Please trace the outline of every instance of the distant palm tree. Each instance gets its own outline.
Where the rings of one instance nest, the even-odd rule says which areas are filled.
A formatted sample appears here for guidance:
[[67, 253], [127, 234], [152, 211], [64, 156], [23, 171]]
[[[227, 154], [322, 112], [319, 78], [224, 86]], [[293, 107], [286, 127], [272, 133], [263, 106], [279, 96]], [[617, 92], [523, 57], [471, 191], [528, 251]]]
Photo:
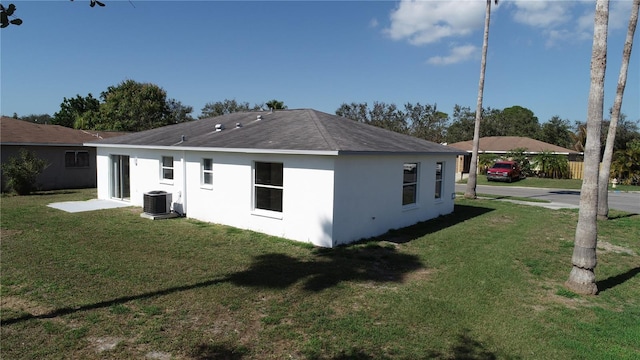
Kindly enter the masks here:
[[268, 106], [268, 108], [274, 110], [287, 109], [287, 106], [285, 106], [283, 101], [279, 101], [275, 99], [268, 101], [264, 104]]
[[597, 217], [600, 219], [608, 219], [608, 214], [609, 210], [608, 203], [608, 186], [613, 155], [613, 151], [618, 120], [620, 116], [622, 101], [626, 83], [628, 68], [633, 42], [635, 32], [638, 20], [638, 14], [640, 6], [640, 0], [634, 0], [630, 17], [627, 34], [623, 50], [623, 57], [619, 75], [616, 95], [611, 113], [611, 118], [599, 177], [598, 192], [598, 204]]
[[[473, 140], [471, 161], [468, 180], [464, 197], [467, 198], [476, 198], [477, 175], [478, 157], [480, 130], [480, 125], [483, 109], [482, 107], [485, 75], [486, 63], [486, 59], [488, 44], [491, 6], [491, 0], [487, 0], [486, 6], [485, 19], [484, 33], [481, 64], [481, 68], [475, 118], [474, 135]], [[495, 4], [498, 5], [498, 0], [494, 0]]]
[[609, 0], [596, 0], [593, 42], [591, 61], [590, 88], [588, 102], [587, 125], [584, 164], [584, 172], [580, 198], [580, 205], [572, 258], [572, 269], [566, 284], [567, 288], [577, 293], [595, 295], [598, 291], [595, 278], [597, 235], [598, 177], [600, 161], [600, 154], [601, 142], [600, 138], [603, 115], [604, 93], [604, 81], [606, 68], [608, 19], [609, 11]]
[[586, 124], [577, 124], [577, 128], [575, 133], [571, 132], [569, 134], [571, 138], [572, 144], [573, 149], [580, 152], [584, 152], [584, 146], [586, 139], [587, 135], [586, 134]]

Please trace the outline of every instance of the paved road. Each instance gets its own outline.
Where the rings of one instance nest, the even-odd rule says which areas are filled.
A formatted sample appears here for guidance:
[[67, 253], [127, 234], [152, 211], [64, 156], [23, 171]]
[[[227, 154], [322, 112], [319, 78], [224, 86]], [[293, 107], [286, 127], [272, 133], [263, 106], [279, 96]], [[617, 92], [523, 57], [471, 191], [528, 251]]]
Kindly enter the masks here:
[[[552, 189], [523, 187], [517, 186], [501, 186], [477, 185], [476, 192], [480, 194], [487, 194], [528, 198], [533, 198], [551, 201], [550, 202], [574, 205], [579, 205], [580, 195], [580, 190]], [[609, 191], [609, 208], [619, 210], [637, 214], [640, 214], [640, 192], [625, 192]], [[466, 189], [466, 184], [456, 184], [456, 192], [464, 192]]]

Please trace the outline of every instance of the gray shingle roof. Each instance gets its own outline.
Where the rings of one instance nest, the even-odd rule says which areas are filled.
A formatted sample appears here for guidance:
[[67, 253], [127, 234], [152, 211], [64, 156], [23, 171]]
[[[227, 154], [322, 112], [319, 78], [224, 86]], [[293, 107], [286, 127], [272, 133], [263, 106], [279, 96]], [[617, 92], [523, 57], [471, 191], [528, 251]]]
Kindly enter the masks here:
[[[310, 109], [280, 110], [272, 112], [250, 112], [234, 113], [216, 117], [172, 125], [96, 142], [95, 145], [106, 144], [127, 146], [160, 147], [174, 146], [178, 147], [227, 149], [309, 151], [349, 153], [425, 153], [434, 154], [439, 153], [462, 154], [460, 150], [414, 137], [397, 133], [337, 116]], [[224, 125], [224, 130], [216, 131], [216, 124]], [[183, 134], [186, 141], [181, 142]]]
[[[508, 152], [517, 148], [525, 148], [527, 152], [536, 153], [547, 151], [562, 154], [575, 154], [579, 153], [578, 151], [565, 148], [526, 137], [508, 136], [494, 136], [490, 137], [483, 137], [479, 139], [479, 152]], [[472, 151], [472, 140], [459, 142], [450, 144], [448, 145], [452, 147], [469, 152]]]
[[60, 146], [79, 145], [100, 139], [122, 135], [126, 133], [120, 132], [99, 132], [73, 129], [57, 125], [38, 124], [6, 117], [0, 117], [0, 142], [4, 145], [43, 145]]

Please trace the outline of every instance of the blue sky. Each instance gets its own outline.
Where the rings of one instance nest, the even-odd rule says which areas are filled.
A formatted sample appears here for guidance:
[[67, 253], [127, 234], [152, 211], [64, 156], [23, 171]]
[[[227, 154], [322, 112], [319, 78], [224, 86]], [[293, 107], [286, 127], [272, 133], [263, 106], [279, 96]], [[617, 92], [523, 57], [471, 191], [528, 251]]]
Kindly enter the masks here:
[[[5, 116], [53, 113], [59, 110], [63, 98], [92, 93], [96, 98], [109, 87], [128, 79], [156, 84], [166, 90], [168, 96], [194, 108], [194, 118], [206, 103], [231, 99], [255, 104], [278, 98], [290, 108], [312, 108], [332, 114], [342, 103], [383, 101], [401, 106], [405, 103], [437, 104], [439, 110], [451, 114], [455, 104], [475, 108], [480, 64], [485, 1], [253, 1], [124, 1], [102, 0], [108, 5], [103, 8], [90, 8], [87, 0], [68, 1], [12, 1], [17, 7], [16, 15], [25, 23], [1, 29], [1, 113]], [[542, 123], [555, 115], [571, 121], [586, 119], [594, 1], [501, 0], [492, 12], [484, 103], [484, 107], [503, 108], [518, 105], [531, 109]], [[610, 108], [614, 99], [631, 0], [611, 0], [608, 66], [605, 93], [605, 111]], [[640, 45], [637, 31], [622, 110], [630, 120], [640, 120]]]

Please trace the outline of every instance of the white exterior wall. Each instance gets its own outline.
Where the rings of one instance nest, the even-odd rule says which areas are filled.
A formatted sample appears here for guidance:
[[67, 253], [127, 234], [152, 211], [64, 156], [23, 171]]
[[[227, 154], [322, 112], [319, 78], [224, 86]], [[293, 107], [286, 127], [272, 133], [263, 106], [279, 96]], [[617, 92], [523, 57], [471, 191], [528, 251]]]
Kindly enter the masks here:
[[[325, 156], [277, 155], [192, 152], [187, 157], [187, 194], [189, 201], [187, 208], [188, 217], [210, 222], [223, 224], [326, 247], [331, 247], [331, 231], [333, 200], [333, 158]], [[253, 202], [253, 165], [255, 161], [283, 163], [283, 213], [254, 211]], [[211, 158], [213, 162], [213, 187], [208, 187], [201, 185], [200, 165], [203, 158]]]
[[[183, 176], [182, 151], [165, 151], [140, 149], [98, 148], [97, 153], [98, 179], [98, 198], [103, 199], [108, 199], [112, 196], [110, 195], [111, 177], [111, 155], [122, 155], [129, 156], [130, 172], [130, 201], [132, 205], [139, 206], [143, 206], [144, 194], [146, 192], [156, 190], [162, 190], [172, 194], [172, 201], [179, 204], [183, 204], [184, 200], [182, 196], [184, 191]], [[174, 180], [161, 180], [161, 162], [163, 156], [173, 156], [174, 162]]]
[[[330, 156], [223, 153], [218, 152], [97, 148], [98, 184], [98, 199], [110, 199], [110, 154], [130, 155], [131, 205], [143, 206], [143, 193], [154, 190], [163, 190], [171, 193], [175, 208], [185, 213], [190, 218], [247, 229], [325, 247], [331, 247], [382, 234], [391, 229], [399, 228], [452, 212], [455, 180], [455, 156], [388, 156], [372, 155]], [[266, 213], [253, 210], [253, 165], [255, 161], [283, 163], [283, 213]], [[410, 162], [419, 163], [417, 204], [402, 207], [403, 164]], [[213, 186], [201, 186], [201, 163], [203, 158], [211, 158], [213, 162]], [[161, 156], [174, 156], [174, 181], [161, 181]], [[435, 182], [435, 167], [437, 161], [444, 161], [442, 199], [434, 200]]]
[[[452, 196], [455, 191], [455, 156], [417, 156], [413, 155], [403, 156], [367, 156], [360, 155], [356, 156], [340, 156], [336, 161], [336, 173], [334, 201], [335, 205], [333, 238], [335, 246], [382, 234], [391, 229], [400, 228], [452, 212], [454, 206]], [[404, 163], [419, 163], [418, 177], [417, 204], [402, 206], [402, 192]], [[436, 165], [437, 161], [444, 162], [442, 197], [435, 200], [435, 179]]]

